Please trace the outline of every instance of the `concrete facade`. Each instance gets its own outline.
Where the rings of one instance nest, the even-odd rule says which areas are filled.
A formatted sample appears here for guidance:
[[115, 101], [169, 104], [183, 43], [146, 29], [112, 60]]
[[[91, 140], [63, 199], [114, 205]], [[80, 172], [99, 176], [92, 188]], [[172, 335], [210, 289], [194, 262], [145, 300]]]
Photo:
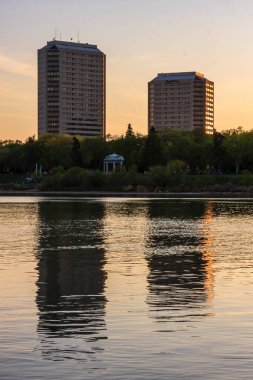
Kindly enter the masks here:
[[105, 136], [106, 124], [106, 114], [105, 109], [106, 101], [105, 86], [106, 74], [106, 55], [98, 49], [96, 45], [54, 40], [46, 43], [47, 45], [38, 50], [38, 138], [42, 137], [44, 133], [57, 134], [63, 134], [87, 136]]
[[157, 130], [164, 130], [171, 129], [191, 131], [196, 128], [204, 129], [206, 134], [213, 134], [214, 126], [214, 83], [205, 78], [203, 74], [196, 72], [184, 72], [180, 73], [162, 73], [148, 83], [148, 130], [153, 127]]

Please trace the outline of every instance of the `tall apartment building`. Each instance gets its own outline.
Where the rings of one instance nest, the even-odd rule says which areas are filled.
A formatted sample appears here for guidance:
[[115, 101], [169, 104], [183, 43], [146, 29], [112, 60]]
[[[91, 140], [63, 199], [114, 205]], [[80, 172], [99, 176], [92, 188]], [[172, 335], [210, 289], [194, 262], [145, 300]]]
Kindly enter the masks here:
[[191, 131], [196, 128], [203, 128], [206, 134], [213, 134], [214, 126], [214, 83], [204, 77], [204, 75], [197, 72], [181, 72], [177, 73], [162, 73], [157, 75], [157, 77], [148, 83], [148, 124], [149, 130], [152, 126], [157, 130], [164, 130], [168, 129], [185, 130]]
[[54, 40], [46, 43], [47, 45], [38, 50], [38, 133], [39, 139], [44, 133], [57, 134], [63, 134], [87, 136], [105, 136], [105, 87], [106, 59], [105, 54], [98, 49], [96, 45]]

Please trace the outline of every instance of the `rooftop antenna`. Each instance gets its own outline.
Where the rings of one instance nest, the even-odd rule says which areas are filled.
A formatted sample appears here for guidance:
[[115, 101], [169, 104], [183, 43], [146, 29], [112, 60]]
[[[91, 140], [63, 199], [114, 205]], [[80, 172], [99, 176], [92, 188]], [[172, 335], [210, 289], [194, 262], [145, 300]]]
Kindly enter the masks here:
[[77, 27], [77, 42], [80, 43], [79, 36], [79, 27]]
[[53, 39], [54, 41], [58, 39], [57, 38], [59, 32], [58, 28], [55, 28], [55, 34]]

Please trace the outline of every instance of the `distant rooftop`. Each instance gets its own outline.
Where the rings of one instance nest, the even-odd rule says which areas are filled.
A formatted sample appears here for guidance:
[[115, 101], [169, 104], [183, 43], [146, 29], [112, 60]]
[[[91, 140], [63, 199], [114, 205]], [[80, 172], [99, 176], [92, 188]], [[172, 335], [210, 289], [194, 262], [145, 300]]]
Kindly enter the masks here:
[[192, 80], [196, 78], [196, 77], [202, 79], [204, 78], [204, 75], [198, 72], [178, 72], [176, 73], [158, 73], [156, 78], [153, 79], [156, 80], [167, 80], [171, 81], [175, 80]]
[[52, 40], [53, 41], [48, 41], [46, 46], [43, 47], [43, 49], [45, 48], [49, 48], [55, 46], [59, 49], [68, 49], [80, 51], [86, 51], [97, 52], [101, 52], [97, 47], [97, 45], [93, 45], [88, 43], [83, 43], [70, 41], [66, 41]]

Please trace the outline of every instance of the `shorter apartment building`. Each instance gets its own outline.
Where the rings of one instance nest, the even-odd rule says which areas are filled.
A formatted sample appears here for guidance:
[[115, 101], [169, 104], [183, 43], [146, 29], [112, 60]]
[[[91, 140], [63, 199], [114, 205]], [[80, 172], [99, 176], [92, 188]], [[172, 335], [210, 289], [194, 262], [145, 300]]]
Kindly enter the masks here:
[[213, 134], [214, 126], [214, 82], [205, 78], [203, 74], [196, 72], [180, 72], [178, 73], [161, 73], [155, 78], [148, 83], [148, 128], [154, 127], [157, 130], [166, 130], [171, 129], [191, 131], [196, 128], [202, 128], [206, 134]]

